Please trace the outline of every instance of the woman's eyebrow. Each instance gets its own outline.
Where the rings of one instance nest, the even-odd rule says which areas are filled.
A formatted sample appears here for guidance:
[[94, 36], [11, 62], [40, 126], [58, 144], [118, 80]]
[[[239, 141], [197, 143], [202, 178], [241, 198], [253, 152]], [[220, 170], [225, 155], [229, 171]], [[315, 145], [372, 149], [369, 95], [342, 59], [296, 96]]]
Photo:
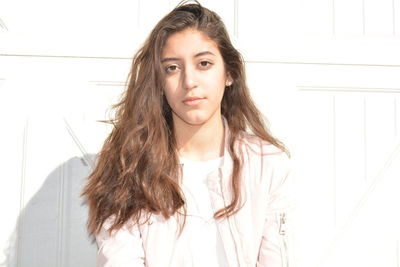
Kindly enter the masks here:
[[174, 58], [170, 57], [172, 58], [165, 58], [161, 60], [161, 64], [162, 63], [170, 61], [179, 61], [179, 58]]
[[198, 53], [193, 57], [197, 57], [206, 55], [210, 55], [215, 56], [215, 54], [209, 51], [204, 51], [199, 53]]
[[[194, 57], [198, 57], [202, 56], [207, 55], [215, 56], [215, 54], [209, 51], [204, 51], [200, 52], [194, 55]], [[181, 59], [174, 57], [166, 57], [168, 58], [163, 58], [161, 61], [161, 63], [173, 61], [178, 61]]]

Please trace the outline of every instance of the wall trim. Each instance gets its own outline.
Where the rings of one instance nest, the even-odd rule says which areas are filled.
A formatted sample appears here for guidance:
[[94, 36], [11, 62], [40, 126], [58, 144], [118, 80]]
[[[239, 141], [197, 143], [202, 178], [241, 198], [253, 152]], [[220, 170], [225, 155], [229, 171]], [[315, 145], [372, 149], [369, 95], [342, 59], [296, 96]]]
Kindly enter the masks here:
[[301, 91], [307, 91], [328, 92], [345, 92], [343, 93], [350, 92], [371, 93], [400, 93], [400, 88], [393, 88], [365, 87], [352, 87], [330, 86], [303, 86], [299, 85], [301, 86], [297, 86], [298, 90]]

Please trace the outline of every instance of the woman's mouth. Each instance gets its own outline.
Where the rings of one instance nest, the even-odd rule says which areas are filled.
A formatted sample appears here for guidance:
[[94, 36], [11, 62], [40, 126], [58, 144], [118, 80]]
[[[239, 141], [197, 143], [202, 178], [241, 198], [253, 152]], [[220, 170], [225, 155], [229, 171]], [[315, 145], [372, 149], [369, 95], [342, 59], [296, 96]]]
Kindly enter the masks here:
[[184, 104], [188, 106], [192, 106], [200, 104], [205, 98], [197, 97], [186, 97], [183, 101]]

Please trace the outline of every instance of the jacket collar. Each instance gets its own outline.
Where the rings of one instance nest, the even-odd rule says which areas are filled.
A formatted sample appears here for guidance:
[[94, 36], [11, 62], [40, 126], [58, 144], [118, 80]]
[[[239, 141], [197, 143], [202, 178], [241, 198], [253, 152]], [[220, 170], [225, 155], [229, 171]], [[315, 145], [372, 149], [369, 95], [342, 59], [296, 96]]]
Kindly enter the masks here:
[[[223, 160], [221, 166], [217, 169], [209, 174], [207, 178], [207, 184], [210, 191], [216, 193], [217, 199], [213, 199], [220, 204], [216, 205], [220, 208], [215, 209], [215, 211], [226, 206], [226, 201], [227, 194], [222, 192], [228, 192], [230, 187], [229, 183], [232, 172], [233, 165], [233, 161], [231, 156], [229, 152], [229, 142], [230, 132], [228, 124], [226, 118], [222, 117], [223, 122], [224, 126], [224, 151]], [[224, 201], [220, 203], [217, 201], [222, 201], [220, 200], [224, 199]]]
[[233, 160], [229, 152], [229, 139], [231, 132], [230, 134], [229, 126], [227, 120], [223, 115], [222, 118], [224, 126], [224, 151], [223, 158], [224, 156], [223, 162], [220, 168], [221, 168], [224, 170], [229, 171], [232, 169], [233, 165]]

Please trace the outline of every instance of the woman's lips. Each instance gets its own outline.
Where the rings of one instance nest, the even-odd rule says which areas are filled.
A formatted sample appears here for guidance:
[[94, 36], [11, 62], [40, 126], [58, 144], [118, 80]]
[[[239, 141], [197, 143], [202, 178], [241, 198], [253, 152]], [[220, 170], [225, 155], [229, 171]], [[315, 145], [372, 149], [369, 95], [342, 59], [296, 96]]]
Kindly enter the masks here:
[[192, 106], [200, 104], [205, 98], [195, 97], [189, 97], [185, 98], [183, 102], [185, 105]]

